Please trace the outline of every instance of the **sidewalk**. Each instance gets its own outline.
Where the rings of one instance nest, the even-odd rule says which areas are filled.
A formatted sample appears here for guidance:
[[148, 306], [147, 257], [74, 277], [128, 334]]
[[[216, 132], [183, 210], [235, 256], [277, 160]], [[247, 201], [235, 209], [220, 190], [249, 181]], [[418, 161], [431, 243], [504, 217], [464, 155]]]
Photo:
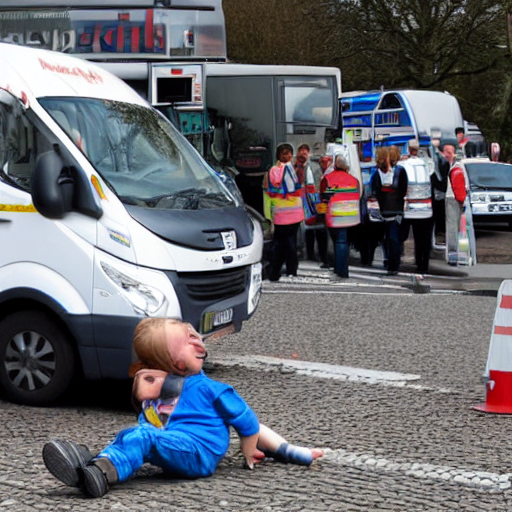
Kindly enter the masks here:
[[[383, 264], [383, 258], [381, 249], [377, 248], [372, 267], [365, 267], [360, 264], [359, 253], [355, 251], [351, 251], [349, 268], [350, 282], [354, 283], [394, 285], [411, 289], [420, 293], [425, 293], [429, 291], [451, 291], [466, 292], [478, 295], [485, 295], [496, 296], [501, 283], [505, 279], [512, 279], [512, 264], [478, 264], [470, 267], [462, 266], [458, 267], [449, 265], [444, 259], [444, 253], [434, 249], [429, 268], [429, 273], [424, 276], [418, 275], [411, 248], [406, 246], [404, 255], [399, 270], [399, 274], [395, 276], [388, 276]], [[299, 276], [321, 279], [323, 283], [333, 274], [332, 270], [321, 269], [319, 263], [311, 261], [304, 260], [299, 262]]]

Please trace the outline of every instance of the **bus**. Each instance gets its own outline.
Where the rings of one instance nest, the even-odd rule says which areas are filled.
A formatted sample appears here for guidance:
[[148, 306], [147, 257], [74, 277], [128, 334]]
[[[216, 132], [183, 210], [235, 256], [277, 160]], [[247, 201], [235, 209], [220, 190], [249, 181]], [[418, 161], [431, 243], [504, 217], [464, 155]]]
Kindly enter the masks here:
[[481, 133], [476, 125], [465, 122], [457, 98], [446, 92], [419, 90], [381, 90], [377, 91], [358, 91], [342, 93], [343, 138], [358, 145], [361, 162], [372, 162], [376, 147], [384, 143], [388, 145], [395, 144], [405, 153], [409, 139], [414, 138], [420, 141], [434, 138], [455, 140], [455, 129], [461, 127], [466, 129], [466, 135], [474, 142], [466, 147], [471, 147], [471, 156], [486, 156], [486, 145]]
[[341, 136], [339, 102], [341, 91], [341, 74], [338, 68], [323, 67], [246, 65], [228, 62], [225, 23], [221, 0], [74, 0], [2, 0], [0, 7], [0, 41], [59, 51], [92, 61], [122, 79], [173, 122], [203, 157], [224, 177], [228, 174], [234, 178], [246, 204], [255, 212], [262, 213], [262, 178], [272, 164], [278, 143], [289, 142], [295, 147], [307, 142], [312, 149], [313, 159], [324, 152], [326, 144]]

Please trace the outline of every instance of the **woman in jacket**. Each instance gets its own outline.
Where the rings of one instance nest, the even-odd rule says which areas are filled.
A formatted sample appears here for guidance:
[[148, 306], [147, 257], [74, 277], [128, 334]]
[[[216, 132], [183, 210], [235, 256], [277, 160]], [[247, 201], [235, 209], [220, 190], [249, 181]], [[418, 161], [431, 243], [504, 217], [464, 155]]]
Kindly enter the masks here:
[[327, 203], [325, 221], [334, 245], [334, 270], [337, 275], [343, 278], [348, 278], [349, 249], [348, 228], [360, 224], [360, 185], [358, 180], [349, 174], [349, 167], [344, 157], [336, 154], [334, 161], [334, 170], [322, 177], [320, 188], [322, 202]]
[[400, 224], [403, 218], [404, 210], [404, 201], [407, 191], [408, 183], [407, 174], [403, 166], [397, 165], [392, 169], [390, 159], [389, 148], [385, 147], [379, 147], [376, 154], [377, 171], [373, 174], [371, 184], [372, 193], [379, 203], [380, 212], [384, 220], [385, 225], [384, 246], [384, 251], [387, 256], [388, 264], [388, 274], [393, 275], [397, 275], [401, 257], [400, 244]]
[[269, 274], [269, 281], [279, 281], [281, 267], [285, 262], [287, 275], [296, 276], [298, 267], [297, 242], [297, 234], [299, 226], [304, 219], [303, 203], [301, 185], [298, 179], [292, 163], [293, 149], [291, 145], [285, 143], [278, 146], [276, 152], [277, 162], [270, 170], [265, 182], [265, 216], [272, 220], [274, 226], [273, 243]]

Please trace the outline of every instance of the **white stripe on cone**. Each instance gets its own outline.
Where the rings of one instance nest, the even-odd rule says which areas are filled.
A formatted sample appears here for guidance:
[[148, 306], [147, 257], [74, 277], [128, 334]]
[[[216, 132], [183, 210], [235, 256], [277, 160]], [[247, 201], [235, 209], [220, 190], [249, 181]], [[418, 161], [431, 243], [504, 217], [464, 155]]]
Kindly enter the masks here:
[[506, 414], [512, 414], [512, 280], [503, 280], [499, 290], [497, 300], [497, 307], [493, 324], [486, 367], [484, 375], [486, 379], [486, 402], [473, 407], [479, 411]]

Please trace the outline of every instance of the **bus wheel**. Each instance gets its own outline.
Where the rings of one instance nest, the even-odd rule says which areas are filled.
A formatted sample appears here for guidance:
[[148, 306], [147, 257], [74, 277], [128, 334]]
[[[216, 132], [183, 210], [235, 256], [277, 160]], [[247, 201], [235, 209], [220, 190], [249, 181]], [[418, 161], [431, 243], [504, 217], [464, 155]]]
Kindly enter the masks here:
[[56, 322], [43, 312], [34, 310], [16, 312], [4, 318], [0, 323], [0, 390], [7, 399], [14, 402], [29, 405], [46, 405], [52, 403], [64, 393], [70, 384], [75, 368], [75, 357], [74, 352], [66, 337]]

